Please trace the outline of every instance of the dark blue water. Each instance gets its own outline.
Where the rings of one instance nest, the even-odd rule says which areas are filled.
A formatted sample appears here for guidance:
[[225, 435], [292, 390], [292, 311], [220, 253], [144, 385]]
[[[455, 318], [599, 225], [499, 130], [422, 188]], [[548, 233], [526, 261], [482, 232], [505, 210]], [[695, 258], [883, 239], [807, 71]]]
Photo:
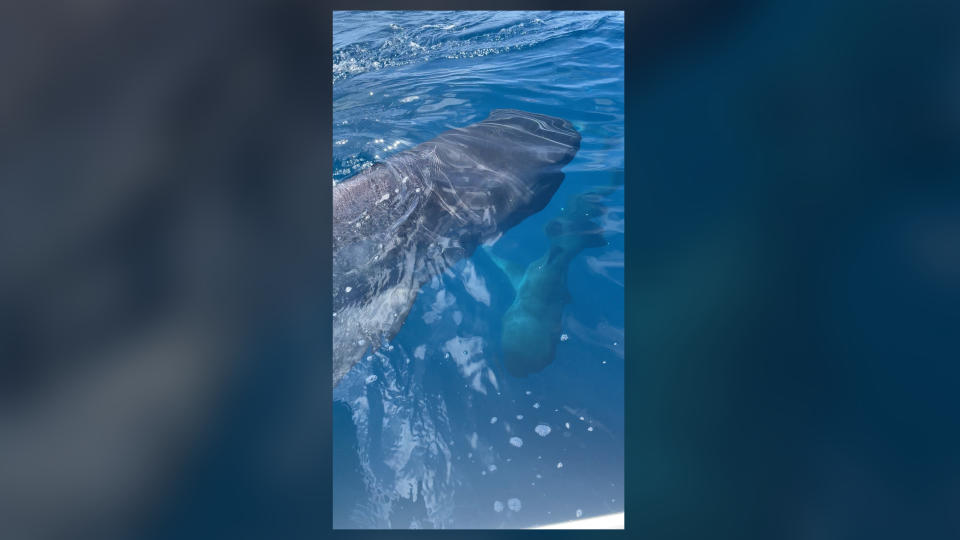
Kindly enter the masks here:
[[563, 336], [552, 365], [524, 379], [506, 373], [499, 355], [501, 318], [515, 295], [507, 277], [488, 261], [477, 257], [462, 262], [424, 287], [397, 338], [359, 363], [334, 391], [334, 526], [339, 527], [402, 528], [504, 528], [525, 527], [623, 511], [624, 420], [623, 181], [623, 14], [615, 12], [336, 12], [334, 18], [333, 110], [334, 116], [334, 181], [340, 181], [393, 154], [435, 137], [444, 130], [480, 121], [496, 108], [517, 108], [569, 119], [582, 135], [581, 151], [565, 169], [567, 178], [548, 206], [502, 236], [491, 248], [498, 256], [524, 266], [543, 255], [549, 244], [543, 228], [575, 194], [604, 190], [601, 224], [608, 246], [584, 250], [570, 265], [568, 288], [572, 299], [563, 316]]

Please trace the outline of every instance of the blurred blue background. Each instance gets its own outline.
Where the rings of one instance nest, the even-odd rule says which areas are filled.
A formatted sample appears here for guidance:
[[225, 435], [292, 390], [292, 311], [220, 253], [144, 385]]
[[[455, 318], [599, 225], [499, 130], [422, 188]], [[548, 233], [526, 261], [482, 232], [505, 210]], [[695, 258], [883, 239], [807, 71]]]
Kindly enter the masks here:
[[[631, 535], [682, 538], [956, 537], [960, 494], [957, 309], [960, 292], [958, 4], [944, 1], [724, 2], [649, 2], [626, 10], [626, 336], [626, 525]], [[113, 1], [4, 5], [0, 36], [0, 225], [0, 522], [16, 539], [98, 536], [159, 537], [317, 537], [330, 529], [330, 486], [329, 303], [329, 184], [331, 12], [312, 1], [135, 5]]]
[[765, 2], [742, 6], [722, 24], [643, 66], [631, 64], [631, 21], [628, 14], [628, 229], [627, 233], [628, 369], [629, 472], [627, 525], [654, 536], [800, 538], [950, 537], [960, 532], [956, 508], [960, 500], [960, 407], [954, 393], [960, 378], [957, 320], [960, 295], [960, 49], [957, 38], [959, 4], [947, 2]]

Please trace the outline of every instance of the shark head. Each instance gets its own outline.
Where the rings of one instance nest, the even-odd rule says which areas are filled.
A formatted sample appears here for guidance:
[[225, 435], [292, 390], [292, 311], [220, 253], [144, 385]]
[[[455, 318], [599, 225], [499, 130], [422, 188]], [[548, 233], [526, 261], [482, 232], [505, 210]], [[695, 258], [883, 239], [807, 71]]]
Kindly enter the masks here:
[[562, 169], [579, 151], [580, 135], [567, 120], [521, 111], [504, 109], [493, 111], [486, 120], [461, 128], [451, 129], [407, 151], [401, 152], [353, 177], [334, 186], [334, 252], [333, 299], [336, 316], [334, 327], [334, 386], [370, 347], [392, 338], [399, 331], [423, 283], [456, 262], [471, 255], [481, 243], [496, 237], [546, 206], [564, 179]]
[[497, 109], [479, 123], [445, 132], [429, 143], [423, 150], [431, 152], [438, 163], [443, 163], [442, 176], [434, 175], [438, 205], [479, 232], [481, 237], [493, 237], [543, 209], [551, 199], [565, 177], [561, 169], [571, 161], [579, 149], [581, 137], [569, 121], [546, 115], [511, 109]]

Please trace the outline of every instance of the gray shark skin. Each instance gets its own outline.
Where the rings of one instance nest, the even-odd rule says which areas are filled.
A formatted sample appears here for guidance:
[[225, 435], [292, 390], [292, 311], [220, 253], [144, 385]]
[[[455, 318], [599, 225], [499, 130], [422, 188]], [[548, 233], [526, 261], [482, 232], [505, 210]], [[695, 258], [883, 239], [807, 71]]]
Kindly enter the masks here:
[[446, 132], [334, 186], [333, 262], [333, 387], [369, 349], [393, 338], [401, 327], [422, 285], [463, 257], [469, 257], [481, 243], [493, 239], [546, 206], [564, 178], [561, 168], [572, 160], [580, 146], [580, 135], [567, 120], [513, 109], [497, 109], [479, 123]]

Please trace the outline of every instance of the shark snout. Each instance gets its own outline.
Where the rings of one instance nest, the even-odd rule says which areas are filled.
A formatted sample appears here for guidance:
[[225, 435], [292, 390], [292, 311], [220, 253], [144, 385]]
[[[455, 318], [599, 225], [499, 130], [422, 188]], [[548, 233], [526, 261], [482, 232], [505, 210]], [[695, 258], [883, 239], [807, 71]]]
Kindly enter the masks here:
[[570, 121], [557, 117], [514, 109], [498, 109], [492, 111], [487, 121], [519, 127], [538, 138], [543, 142], [551, 142], [561, 146], [567, 147], [571, 150], [570, 157], [579, 149], [581, 137]]
[[550, 126], [558, 132], [571, 134], [576, 136], [577, 141], [580, 137], [579, 134], [575, 129], [572, 123], [568, 120], [556, 117], [545, 116]]

